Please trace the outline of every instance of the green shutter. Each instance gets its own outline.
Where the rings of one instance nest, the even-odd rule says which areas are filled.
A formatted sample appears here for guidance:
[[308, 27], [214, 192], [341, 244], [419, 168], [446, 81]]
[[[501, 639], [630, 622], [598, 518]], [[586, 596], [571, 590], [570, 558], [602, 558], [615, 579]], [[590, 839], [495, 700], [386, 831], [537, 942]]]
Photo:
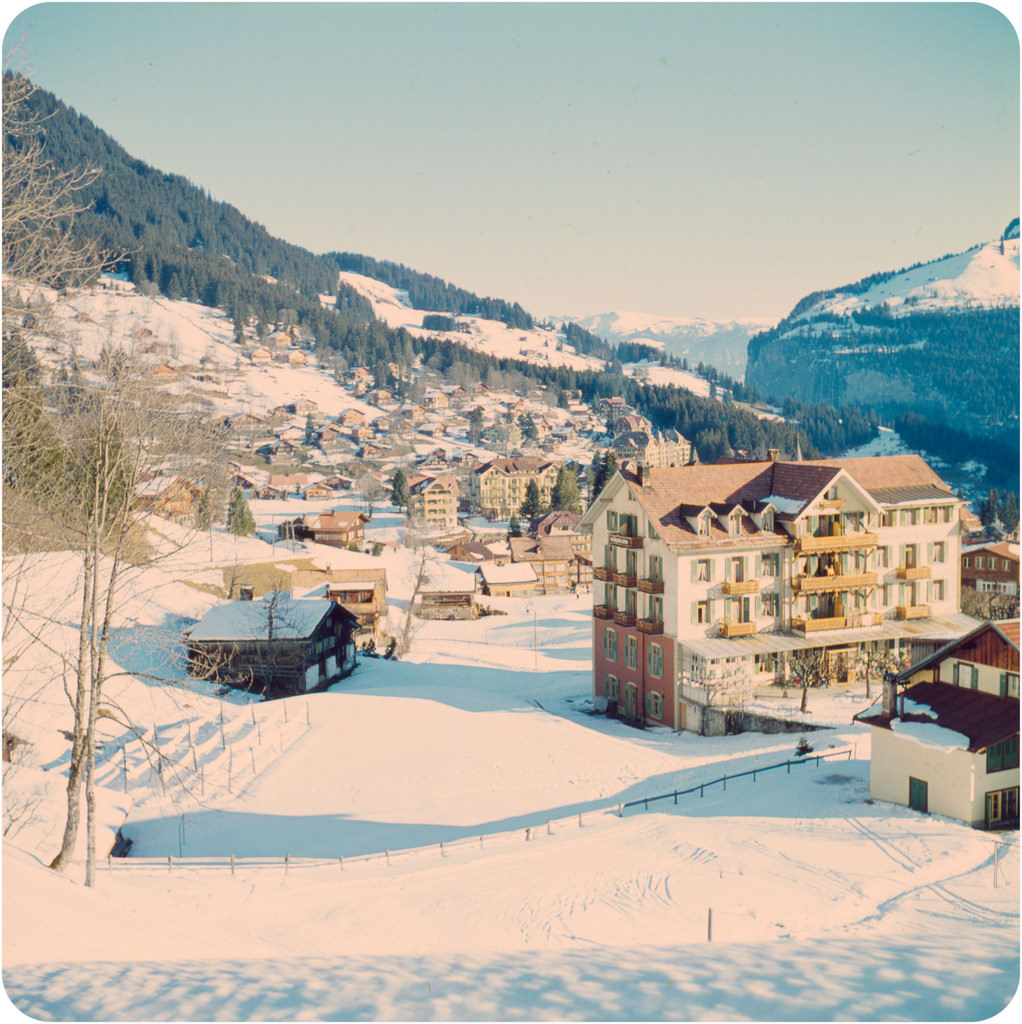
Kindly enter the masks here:
[[975, 690], [978, 689], [978, 666], [971, 666], [971, 689]]
[[725, 557], [725, 580], [730, 581], [732, 578], [732, 561], [730, 557]]
[[691, 582], [695, 583], [697, 581], [698, 559], [692, 559], [690, 563], [691, 567]]
[[1008, 680], [1007, 673], [1000, 673], [1000, 688], [999, 692], [1001, 697], [1008, 697]]

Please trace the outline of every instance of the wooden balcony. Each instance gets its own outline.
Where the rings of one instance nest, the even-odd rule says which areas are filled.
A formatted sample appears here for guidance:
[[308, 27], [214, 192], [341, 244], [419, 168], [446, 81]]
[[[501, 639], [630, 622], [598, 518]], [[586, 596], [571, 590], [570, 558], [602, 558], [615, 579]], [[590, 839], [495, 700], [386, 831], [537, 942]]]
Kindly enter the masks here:
[[616, 624], [627, 627], [634, 627], [636, 623], [636, 616], [635, 612], [631, 612], [624, 610], [613, 610], [613, 620]]
[[650, 635], [661, 635], [664, 630], [664, 624], [662, 620], [642, 619], [640, 618], [637, 624], [640, 631], [645, 634]]
[[751, 635], [757, 632], [755, 621], [741, 622], [726, 620], [722, 620], [719, 625], [721, 635], [730, 638]]
[[599, 566], [593, 566], [593, 575], [594, 579], [604, 582], [613, 582], [613, 572], [610, 568]]
[[643, 537], [633, 536], [617, 533], [610, 533], [608, 537], [609, 543], [614, 546], [632, 549], [643, 548]]
[[613, 617], [613, 611], [608, 605], [593, 605], [593, 618], [608, 620]]
[[847, 624], [846, 617], [813, 618], [806, 618], [792, 619], [792, 627], [806, 633], [845, 628]]
[[722, 590], [723, 594], [731, 596], [749, 595], [759, 593], [759, 581], [755, 579], [751, 580], [739, 581], [725, 581], [722, 585]]
[[930, 566], [919, 566], [917, 567], [899, 567], [897, 570], [897, 578], [909, 581], [927, 579], [931, 578], [932, 571]]
[[648, 594], [658, 595], [664, 593], [664, 581], [640, 577], [637, 581], [637, 587], [640, 592]]
[[929, 605], [908, 605], [906, 606], [897, 606], [896, 611], [897, 618], [902, 620], [926, 618], [930, 613]]
[[873, 587], [877, 585], [877, 574], [873, 572], [852, 574], [838, 574], [831, 576], [796, 577], [792, 579], [792, 590], [798, 594], [825, 593]]
[[840, 498], [835, 499], [822, 499], [816, 503], [820, 509], [839, 509], [845, 504], [845, 500]]
[[636, 587], [637, 578], [635, 573], [619, 572], [615, 571], [612, 575], [613, 582], [618, 586], [627, 587]]
[[877, 544], [877, 535], [873, 533], [857, 532], [839, 535], [825, 536], [810, 536], [795, 538], [794, 549], [796, 555], [847, 551], [876, 548]]

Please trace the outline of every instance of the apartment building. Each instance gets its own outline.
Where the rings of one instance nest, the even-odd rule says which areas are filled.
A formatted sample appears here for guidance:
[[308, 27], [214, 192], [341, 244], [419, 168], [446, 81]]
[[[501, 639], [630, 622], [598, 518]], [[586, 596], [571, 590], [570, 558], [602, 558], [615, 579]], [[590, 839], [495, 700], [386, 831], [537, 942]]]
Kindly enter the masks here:
[[408, 479], [409, 495], [407, 511], [410, 519], [417, 525], [431, 529], [452, 529], [458, 526], [459, 484], [453, 476], [414, 475]]
[[490, 519], [504, 519], [519, 514], [530, 482], [535, 481], [539, 489], [541, 502], [545, 505], [549, 505], [560, 464], [543, 458], [531, 456], [514, 458], [498, 457], [476, 466], [470, 475], [470, 498], [473, 509]]
[[914, 637], [950, 640], [965, 633], [974, 622], [959, 613], [960, 501], [919, 456], [895, 456], [806, 462], [765, 461], [661, 468], [626, 465], [610, 480], [579, 525], [593, 532], [593, 692], [599, 707], [612, 700], [624, 717], [696, 732], [723, 732], [728, 714], [739, 710], [759, 686], [790, 679], [789, 656], [799, 648], [823, 648], [827, 673], [849, 672], [865, 642], [884, 639], [896, 654]]
[[1020, 566], [1018, 545], [1005, 542], [966, 546], [962, 549], [961, 586], [983, 593], [997, 593], [1015, 596], [1019, 594]]

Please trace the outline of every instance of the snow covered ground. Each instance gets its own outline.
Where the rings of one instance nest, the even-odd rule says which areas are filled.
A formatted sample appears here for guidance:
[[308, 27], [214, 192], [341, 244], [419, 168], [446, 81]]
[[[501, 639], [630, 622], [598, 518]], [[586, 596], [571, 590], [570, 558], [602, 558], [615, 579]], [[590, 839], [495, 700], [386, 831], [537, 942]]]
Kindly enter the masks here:
[[[135, 734], [107, 721], [98, 769], [103, 822], [134, 840], [130, 858], [101, 864], [95, 889], [82, 888], [80, 864], [65, 879], [43, 867], [56, 849], [68, 714], [52, 654], [37, 650], [4, 678], [8, 695], [29, 684], [33, 702], [17, 724], [31, 744], [5, 781], [5, 800], [30, 791], [42, 794], [30, 823], [4, 840], [3, 979], [13, 1006], [37, 1019], [769, 1019], [977, 1019], [995, 1014], [1010, 1001], [1018, 981], [1018, 835], [993, 836], [868, 799], [868, 731], [850, 718], [867, 703], [862, 692], [812, 692], [813, 756], [801, 763], [735, 779], [734, 774], [792, 760], [797, 734], [703, 738], [662, 729], [637, 730], [589, 712], [591, 612], [573, 596], [487, 602], [504, 612], [469, 623], [421, 622], [404, 661], [363, 658], [355, 674], [323, 693], [265, 703], [187, 680], [165, 649], [215, 598], [192, 585], [237, 557], [230, 538], [196, 536], [168, 562], [129, 581], [115, 658], [123, 672], [110, 691], [167, 758], [160, 774]], [[72, 567], [54, 557], [38, 568], [55, 576], [45, 593], [65, 596], [58, 610], [38, 599], [55, 650], [65, 641], [75, 609]], [[392, 621], [401, 622], [410, 592], [409, 554], [390, 549], [381, 556], [393, 594]], [[252, 560], [345, 557], [344, 552], [286, 552], [250, 539], [243, 554]], [[667, 794], [644, 809], [621, 804]], [[704, 795], [672, 793], [705, 783]], [[147, 666], [174, 683], [142, 677]]]

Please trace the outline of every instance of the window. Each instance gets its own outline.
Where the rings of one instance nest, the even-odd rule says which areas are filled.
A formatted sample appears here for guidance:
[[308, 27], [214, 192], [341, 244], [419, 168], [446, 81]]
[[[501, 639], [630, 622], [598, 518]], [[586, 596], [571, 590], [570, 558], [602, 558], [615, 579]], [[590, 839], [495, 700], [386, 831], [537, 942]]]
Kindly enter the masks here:
[[652, 581], [663, 582], [663, 561], [661, 557], [657, 556], [650, 556], [648, 566], [649, 577]]
[[763, 527], [762, 527], [764, 531], [771, 532], [774, 530], [774, 509], [768, 509], [764, 511], [762, 519]]
[[1018, 698], [1019, 694], [1019, 675], [1016, 673], [1001, 673], [1000, 678], [1000, 696]]
[[945, 596], [945, 584], [944, 580], [934, 580], [932, 594], [934, 601], [943, 601]]
[[740, 533], [741, 525], [741, 514], [738, 512], [732, 512], [728, 518], [728, 531], [730, 536], [736, 536]]
[[709, 621], [709, 602], [705, 601], [701, 601], [696, 603], [696, 620], [698, 624], [707, 624]]
[[893, 527], [896, 523], [897, 512], [893, 510], [881, 512], [880, 523], [881, 527]]
[[604, 658], [610, 661], [617, 661], [617, 635], [615, 630], [608, 628], [604, 632]]
[[776, 593], [767, 593], [762, 596], [762, 605], [763, 615], [772, 618], [776, 618], [779, 613], [779, 595]]
[[663, 674], [663, 649], [659, 644], [651, 643], [647, 650], [647, 670], [650, 675], [656, 678], [662, 678]]
[[1018, 786], [998, 791], [986, 793], [986, 824], [988, 828], [997, 824], [1018, 821]]
[[626, 635], [625, 640], [624, 659], [626, 668], [637, 669], [637, 638], [631, 635]]
[[654, 692], [648, 692], [646, 696], [646, 710], [647, 716], [659, 719], [663, 717], [663, 699], [661, 694]]
[[990, 746], [987, 751], [987, 774], [1019, 767], [1019, 737], [1016, 735], [1005, 740]]
[[762, 575], [770, 577], [776, 577], [780, 575], [780, 557], [779, 553], [773, 553], [762, 555]]
[[971, 556], [965, 556], [963, 559], [963, 568], [971, 568]]
[[617, 532], [618, 524], [618, 519], [617, 512], [613, 510], [607, 510], [607, 527], [610, 532]]
[[697, 532], [699, 536], [708, 536], [710, 531], [710, 515], [709, 511], [703, 511], [699, 516], [697, 521], [698, 525]]
[[616, 701], [619, 700], [620, 692], [620, 685], [617, 675], [609, 674], [606, 679], [606, 694], [608, 699]]
[[978, 569], [985, 569], [985, 558], [982, 556], [976, 556], [975, 561], [975, 567]]
[[887, 546], [877, 548], [877, 566], [884, 569], [889, 568], [890, 550]]
[[699, 582], [709, 582], [710, 578], [710, 561], [707, 559], [699, 559], [696, 564], [696, 580]]
[[933, 545], [933, 556], [932, 561], [935, 563], [943, 563], [945, 560], [945, 546], [944, 542], [935, 542]]

